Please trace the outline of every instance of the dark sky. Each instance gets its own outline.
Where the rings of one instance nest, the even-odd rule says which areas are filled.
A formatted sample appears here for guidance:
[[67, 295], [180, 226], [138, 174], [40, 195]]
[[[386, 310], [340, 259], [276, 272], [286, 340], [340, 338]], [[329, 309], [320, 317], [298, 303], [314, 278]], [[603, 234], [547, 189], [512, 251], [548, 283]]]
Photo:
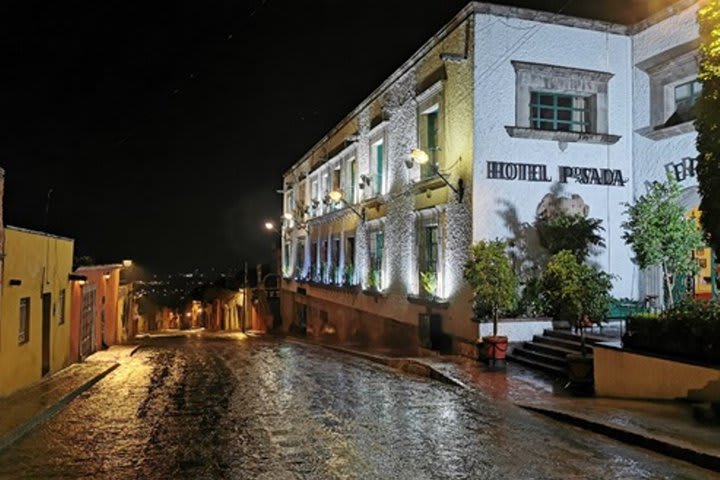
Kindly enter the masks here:
[[[76, 254], [89, 255], [102, 262], [131, 258], [144, 267], [158, 271], [236, 267], [245, 259], [253, 263], [270, 258], [272, 239], [261, 229], [264, 218], [279, 218], [281, 174], [467, 3], [463, 0], [406, 1], [256, 0], [141, 1], [94, 0], [56, 1], [4, 0], [0, 6], [2, 50], [0, 165], [6, 169], [5, 223], [75, 237]], [[498, 2], [605, 19], [635, 21], [669, 0], [523, 0]], [[45, 212], [50, 188], [50, 206], [46, 224]]]

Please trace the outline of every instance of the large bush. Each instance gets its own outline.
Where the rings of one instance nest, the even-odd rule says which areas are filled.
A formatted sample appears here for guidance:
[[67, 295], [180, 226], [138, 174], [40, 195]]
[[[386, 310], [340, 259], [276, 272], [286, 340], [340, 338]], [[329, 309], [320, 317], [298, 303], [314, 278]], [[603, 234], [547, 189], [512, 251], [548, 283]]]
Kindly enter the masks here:
[[623, 343], [627, 347], [658, 354], [667, 355], [714, 364], [720, 363], [720, 307], [717, 303], [690, 299], [686, 299], [660, 314], [636, 314], [628, 317], [627, 326], [627, 331], [623, 338]]
[[600, 270], [596, 267], [579, 262], [574, 253], [568, 250], [563, 250], [551, 259], [541, 277], [539, 287], [540, 298], [546, 314], [553, 316], [557, 320], [564, 320], [577, 327], [585, 326], [586, 321], [600, 323], [607, 318], [611, 301], [610, 292], [612, 285], [612, 276]]
[[697, 171], [700, 192], [702, 198], [700, 208], [702, 212], [701, 221], [707, 237], [716, 251], [720, 251], [720, 0], [707, 0], [699, 12], [699, 19], [701, 43], [700, 48], [701, 57], [699, 78], [703, 86], [701, 96], [696, 107], [697, 149], [699, 153]]

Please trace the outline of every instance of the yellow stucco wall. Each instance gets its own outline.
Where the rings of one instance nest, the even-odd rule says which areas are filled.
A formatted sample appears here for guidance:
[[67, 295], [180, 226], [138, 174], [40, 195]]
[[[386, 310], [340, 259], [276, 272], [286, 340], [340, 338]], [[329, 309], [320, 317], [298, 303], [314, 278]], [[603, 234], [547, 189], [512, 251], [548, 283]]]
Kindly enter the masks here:
[[[50, 332], [50, 374], [68, 366], [69, 360], [70, 306], [71, 295], [68, 277], [72, 270], [73, 240], [8, 227], [6, 231], [5, 256], [2, 275], [2, 295], [0, 302], [0, 396], [5, 396], [42, 379], [42, 294], [51, 293]], [[30, 297], [29, 341], [18, 345], [20, 319], [20, 299]], [[59, 325], [60, 317], [59, 292], [65, 289], [64, 323]], [[10, 286], [10, 280], [21, 280], [21, 286]]]
[[669, 400], [684, 399], [691, 397], [696, 400], [719, 401], [716, 393], [711, 397], [703, 398], [703, 393], [712, 394], [712, 390], [706, 388], [713, 384], [720, 382], [720, 369], [688, 364], [650, 356], [637, 354], [611, 348], [594, 347], [594, 373], [596, 394], [602, 396], [641, 399]]

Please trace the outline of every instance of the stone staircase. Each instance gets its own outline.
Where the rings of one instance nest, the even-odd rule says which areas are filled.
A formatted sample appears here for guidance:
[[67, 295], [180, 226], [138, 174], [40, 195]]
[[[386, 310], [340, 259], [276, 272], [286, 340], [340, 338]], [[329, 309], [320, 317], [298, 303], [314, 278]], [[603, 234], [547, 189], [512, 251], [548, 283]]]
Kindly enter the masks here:
[[[507, 357], [511, 360], [559, 377], [567, 377], [567, 362], [566, 357], [569, 353], [581, 353], [581, 341], [580, 336], [573, 333], [569, 330], [557, 330], [545, 329], [542, 335], [534, 335], [533, 340], [514, 347]], [[612, 338], [585, 334], [586, 344], [589, 350], [588, 354], [592, 355], [592, 345], [598, 342], [612, 340]]]

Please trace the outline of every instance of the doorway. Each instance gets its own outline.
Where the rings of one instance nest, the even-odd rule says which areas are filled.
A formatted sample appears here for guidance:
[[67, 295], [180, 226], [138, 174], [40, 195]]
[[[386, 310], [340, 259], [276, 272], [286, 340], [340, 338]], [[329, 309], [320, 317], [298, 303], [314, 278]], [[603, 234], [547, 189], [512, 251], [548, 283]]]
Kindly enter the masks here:
[[51, 293], [46, 293], [42, 295], [42, 358], [41, 375], [44, 376], [48, 374], [50, 370], [50, 327], [51, 317], [52, 297]]

